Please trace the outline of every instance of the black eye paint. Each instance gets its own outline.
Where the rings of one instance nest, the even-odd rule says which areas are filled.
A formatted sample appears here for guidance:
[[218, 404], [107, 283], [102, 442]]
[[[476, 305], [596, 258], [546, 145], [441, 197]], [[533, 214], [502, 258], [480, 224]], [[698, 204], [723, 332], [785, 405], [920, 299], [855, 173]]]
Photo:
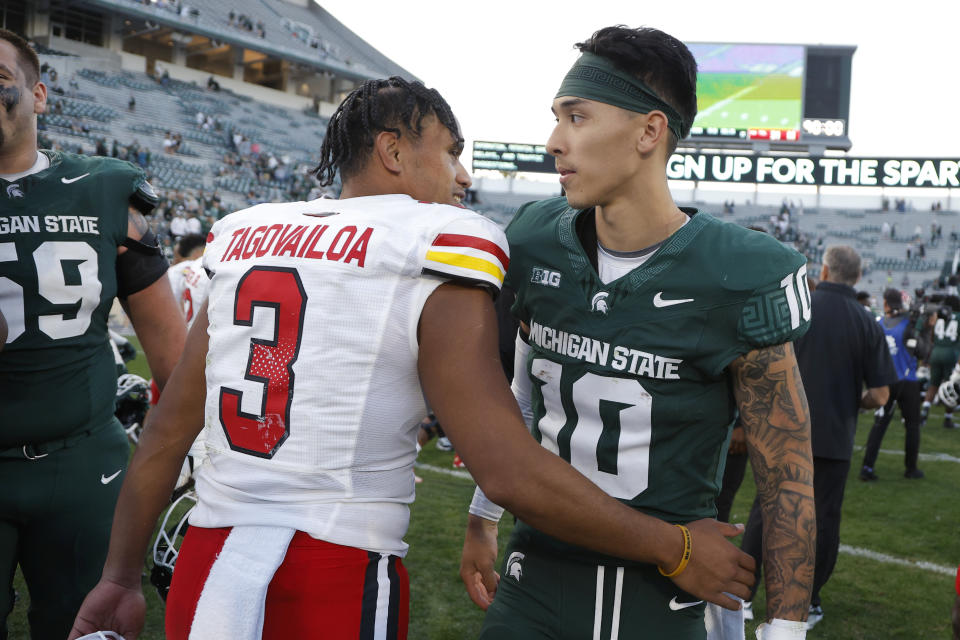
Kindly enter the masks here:
[[3, 105], [9, 114], [14, 107], [20, 103], [21, 95], [19, 88], [14, 86], [6, 87], [0, 85], [0, 105]]

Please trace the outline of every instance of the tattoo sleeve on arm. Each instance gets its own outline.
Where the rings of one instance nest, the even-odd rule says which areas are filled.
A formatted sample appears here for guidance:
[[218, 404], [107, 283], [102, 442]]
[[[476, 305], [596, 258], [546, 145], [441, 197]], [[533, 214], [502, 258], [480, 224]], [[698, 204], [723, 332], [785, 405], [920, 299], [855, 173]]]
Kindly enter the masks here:
[[763, 515], [763, 561], [766, 579], [768, 619], [805, 620], [807, 615], [814, 574], [816, 526], [813, 493], [813, 469], [808, 406], [792, 345], [786, 344], [755, 350], [737, 359], [733, 364], [734, 392], [741, 415]]

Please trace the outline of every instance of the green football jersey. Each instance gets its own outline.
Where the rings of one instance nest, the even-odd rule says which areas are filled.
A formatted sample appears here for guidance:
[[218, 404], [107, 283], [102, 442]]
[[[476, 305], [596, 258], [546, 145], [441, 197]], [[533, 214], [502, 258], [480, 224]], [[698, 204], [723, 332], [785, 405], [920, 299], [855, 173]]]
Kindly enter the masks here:
[[934, 336], [934, 347], [944, 347], [952, 349], [956, 349], [960, 344], [960, 336], [958, 336], [958, 329], [960, 329], [960, 313], [953, 313], [949, 319], [938, 317], [935, 323], [933, 332]]
[[[669, 238], [644, 264], [606, 285], [600, 280], [575, 230], [576, 217], [585, 213], [571, 209], [562, 197], [524, 205], [506, 229], [512, 256], [506, 283], [518, 293], [513, 313], [530, 328], [527, 370], [532, 383], [533, 433], [545, 448], [561, 456], [610, 495], [641, 511], [674, 523], [714, 516], [728, 440], [736, 408], [727, 367], [734, 359], [754, 349], [791, 342], [806, 332], [810, 318], [810, 300], [804, 257], [771, 237], [700, 213]], [[520, 522], [517, 530], [548, 546], [560, 544]]]
[[43, 171], [10, 182], [0, 178], [0, 306], [9, 326], [7, 342], [0, 356], [0, 448], [42, 443], [103, 424], [113, 418], [117, 373], [107, 334], [107, 317], [117, 290], [116, 266], [117, 250], [127, 236], [128, 204], [138, 190], [150, 190], [142, 171], [131, 164], [110, 158], [81, 156], [49, 151], [50, 166]]

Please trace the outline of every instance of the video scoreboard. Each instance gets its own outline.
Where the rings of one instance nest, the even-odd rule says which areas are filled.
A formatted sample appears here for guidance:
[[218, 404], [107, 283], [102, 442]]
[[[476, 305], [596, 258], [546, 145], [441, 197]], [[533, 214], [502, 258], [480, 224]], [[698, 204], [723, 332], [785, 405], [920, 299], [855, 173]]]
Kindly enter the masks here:
[[768, 44], [688, 43], [698, 63], [698, 114], [693, 124], [689, 141], [700, 146], [736, 147], [748, 148], [762, 142], [770, 148], [787, 149], [812, 146], [848, 150], [851, 145], [848, 132], [852, 56], [856, 48], [852, 46], [828, 46]]
[[[686, 149], [702, 149], [800, 152], [811, 148], [849, 150], [852, 144], [848, 135], [853, 46], [729, 43], [686, 43], [698, 63], [697, 93], [698, 112], [688, 137], [680, 145]], [[555, 173], [555, 163], [543, 145], [485, 141], [474, 141], [472, 165], [474, 171], [481, 169], [509, 172]]]

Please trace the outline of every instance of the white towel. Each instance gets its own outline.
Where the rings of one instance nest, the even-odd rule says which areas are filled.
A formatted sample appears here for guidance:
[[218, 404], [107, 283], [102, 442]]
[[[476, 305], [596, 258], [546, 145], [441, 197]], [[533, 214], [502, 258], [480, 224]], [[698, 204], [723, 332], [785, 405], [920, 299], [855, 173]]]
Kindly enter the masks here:
[[[732, 611], [708, 602], [705, 611], [704, 621], [707, 633], [707, 640], [745, 640], [745, 631], [743, 609]], [[725, 594], [739, 601], [740, 599], [730, 594]]]
[[190, 640], [209, 640], [213, 638], [229, 638], [233, 640], [260, 640], [262, 633], [267, 589], [277, 569], [283, 561], [288, 546], [295, 532], [292, 528], [268, 526], [234, 526], [211, 568], [198, 601], [189, 636]]

